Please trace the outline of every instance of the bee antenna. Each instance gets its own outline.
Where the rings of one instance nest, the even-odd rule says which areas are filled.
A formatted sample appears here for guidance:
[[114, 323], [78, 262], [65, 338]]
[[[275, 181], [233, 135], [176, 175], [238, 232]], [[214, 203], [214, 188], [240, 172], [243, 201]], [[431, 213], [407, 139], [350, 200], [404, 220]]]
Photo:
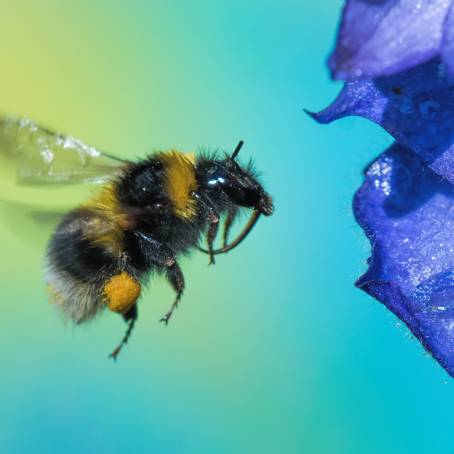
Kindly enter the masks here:
[[231, 156], [231, 159], [234, 160], [236, 160], [235, 159], [239, 153], [244, 143], [243, 139], [242, 141], [241, 139], [238, 144], [234, 150]]

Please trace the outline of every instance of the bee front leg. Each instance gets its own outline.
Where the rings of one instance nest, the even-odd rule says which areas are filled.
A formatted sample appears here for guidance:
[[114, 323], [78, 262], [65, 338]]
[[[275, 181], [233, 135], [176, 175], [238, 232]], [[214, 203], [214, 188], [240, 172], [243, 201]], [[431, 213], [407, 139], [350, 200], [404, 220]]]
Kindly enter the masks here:
[[217, 216], [213, 213], [210, 217], [210, 223], [208, 228], [207, 237], [207, 242], [209, 254], [209, 265], [213, 265], [215, 264], [215, 260], [213, 252], [213, 245], [217, 235], [219, 228], [219, 217]]
[[238, 212], [238, 206], [234, 205], [232, 205], [229, 209], [227, 215], [224, 225], [223, 238], [223, 247], [227, 246], [229, 234], [232, 226], [237, 216]]
[[184, 278], [181, 269], [177, 263], [175, 262], [172, 266], [168, 266], [166, 270], [166, 276], [170, 284], [176, 293], [176, 297], [168, 312], [164, 316], [160, 321], [165, 323], [167, 325], [172, 315], [173, 311], [177, 308], [184, 290], [185, 285]]

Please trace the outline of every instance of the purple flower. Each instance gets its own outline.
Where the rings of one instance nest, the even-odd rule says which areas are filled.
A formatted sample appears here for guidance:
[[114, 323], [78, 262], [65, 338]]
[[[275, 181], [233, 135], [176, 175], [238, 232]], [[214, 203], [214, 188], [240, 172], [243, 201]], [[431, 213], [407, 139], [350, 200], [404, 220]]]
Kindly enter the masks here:
[[350, 80], [360, 78], [374, 78], [394, 74], [426, 62], [440, 54], [450, 70], [454, 75], [454, 9], [450, 0], [347, 0], [343, 13], [336, 48], [329, 60], [329, 66], [335, 79]]
[[353, 207], [355, 216], [371, 242], [372, 252], [367, 271], [355, 284], [380, 301], [403, 321], [431, 354], [454, 378], [454, 0], [347, 0], [342, 19], [336, 49], [328, 62], [334, 78], [348, 80], [337, 99], [325, 110], [311, 115], [320, 123], [327, 123], [349, 115], [361, 116], [379, 124], [396, 139], [396, 143], [376, 159], [366, 171], [364, 183], [355, 195]]
[[371, 80], [359, 80], [346, 83], [338, 98], [325, 110], [312, 116], [321, 123], [328, 123], [343, 117], [353, 115], [362, 116], [379, 124], [391, 134], [402, 144], [413, 150], [437, 173], [454, 183], [454, 80], [449, 78], [442, 63], [436, 58], [422, 65], [398, 74]]
[[400, 145], [394, 144], [366, 169], [365, 181], [355, 196], [353, 205], [355, 217], [366, 233], [372, 244], [372, 256], [369, 260], [369, 270], [356, 282], [357, 286], [376, 298], [403, 320], [428, 351], [454, 376], [454, 186], [429, 169], [416, 154]]

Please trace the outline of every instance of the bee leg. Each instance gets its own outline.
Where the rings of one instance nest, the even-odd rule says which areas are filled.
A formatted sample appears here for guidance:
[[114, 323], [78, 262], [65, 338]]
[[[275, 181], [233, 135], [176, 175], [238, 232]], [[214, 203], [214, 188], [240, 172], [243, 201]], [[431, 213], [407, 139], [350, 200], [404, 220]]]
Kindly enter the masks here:
[[115, 361], [123, 346], [127, 343], [132, 332], [136, 321], [138, 317], [138, 313], [137, 304], [134, 304], [123, 316], [124, 320], [128, 323], [128, 327], [124, 336], [120, 343], [109, 356]]
[[140, 232], [135, 233], [142, 239], [148, 243], [148, 252], [150, 260], [158, 267], [162, 268], [167, 267], [172, 267], [175, 263], [174, 252], [156, 240], [151, 236], [144, 234]]
[[207, 242], [209, 254], [209, 265], [213, 265], [215, 264], [215, 260], [213, 252], [213, 245], [219, 229], [219, 217], [213, 214], [210, 218], [210, 223], [208, 228], [207, 237]]
[[137, 320], [138, 316], [138, 309], [137, 304], [134, 304], [127, 312], [122, 315], [125, 322], [129, 322], [132, 320]]
[[237, 216], [238, 212], [238, 206], [236, 205], [232, 205], [228, 210], [227, 216], [224, 224], [223, 237], [223, 247], [227, 247], [228, 238], [231, 228]]
[[176, 297], [168, 312], [164, 316], [160, 321], [165, 323], [167, 325], [172, 315], [173, 311], [177, 308], [179, 303], [185, 287], [183, 274], [178, 264], [175, 262], [172, 266], [168, 267], [166, 271], [167, 278], [172, 287], [176, 293]]

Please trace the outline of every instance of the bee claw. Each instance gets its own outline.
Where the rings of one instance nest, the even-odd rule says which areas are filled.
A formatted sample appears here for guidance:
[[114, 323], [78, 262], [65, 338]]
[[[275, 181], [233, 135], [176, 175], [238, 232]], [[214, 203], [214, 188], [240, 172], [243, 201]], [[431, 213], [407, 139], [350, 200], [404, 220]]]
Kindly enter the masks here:
[[113, 359], [114, 363], [115, 361], [116, 363], [117, 357], [121, 349], [120, 347], [117, 347], [108, 357]]
[[[181, 274], [179, 275], [177, 279], [173, 281], [174, 288], [177, 290], [177, 294], [176, 298], [173, 303], [165, 314], [160, 320], [160, 322], [164, 322], [166, 326], [167, 326], [170, 319], [175, 309], [177, 309], [179, 305], [184, 286], [184, 281]], [[176, 270], [179, 270], [178, 265], [174, 265], [177, 267]], [[173, 267], [172, 270], [174, 270]]]

